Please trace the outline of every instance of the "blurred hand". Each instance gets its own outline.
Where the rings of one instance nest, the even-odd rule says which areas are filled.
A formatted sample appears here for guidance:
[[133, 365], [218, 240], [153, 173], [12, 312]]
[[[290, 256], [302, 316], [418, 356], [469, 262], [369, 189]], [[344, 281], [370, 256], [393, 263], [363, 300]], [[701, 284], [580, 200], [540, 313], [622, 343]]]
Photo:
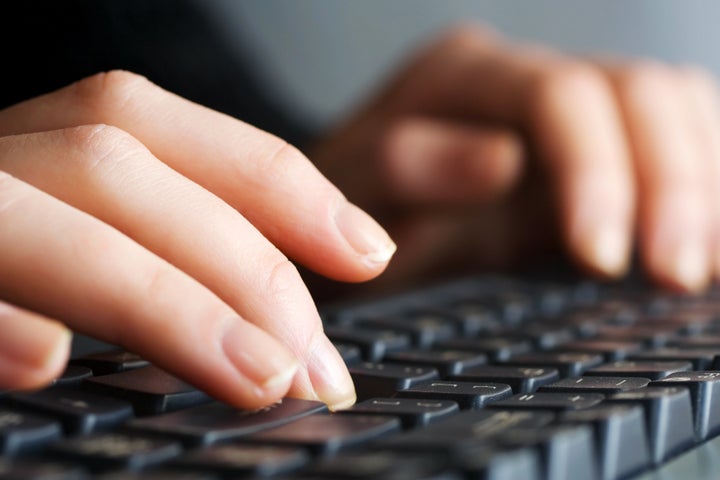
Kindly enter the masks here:
[[512, 266], [562, 246], [585, 271], [606, 278], [621, 276], [628, 266], [636, 244], [646, 272], [662, 286], [684, 291], [699, 290], [720, 273], [720, 119], [717, 88], [709, 74], [692, 67], [676, 68], [654, 62], [579, 58], [536, 46], [513, 44], [485, 30], [471, 26], [452, 31], [426, 48], [363, 110], [308, 151], [317, 165], [348, 197], [383, 221], [398, 244], [398, 254], [378, 285], [394, 285], [438, 271], [445, 266], [468, 268]]
[[17, 105], [0, 112], [0, 300], [0, 369], [0, 387], [24, 389], [42, 385], [60, 372], [68, 355], [70, 328], [133, 351], [228, 403], [251, 409], [269, 404], [286, 394], [325, 401], [334, 409], [351, 404], [355, 398], [353, 385], [341, 358], [324, 334], [314, 303], [288, 256], [324, 275], [340, 280], [361, 281], [380, 274], [396, 248], [383, 229], [365, 213], [348, 202], [296, 149], [268, 133], [170, 94], [140, 77], [124, 71], [93, 76], [53, 93]]

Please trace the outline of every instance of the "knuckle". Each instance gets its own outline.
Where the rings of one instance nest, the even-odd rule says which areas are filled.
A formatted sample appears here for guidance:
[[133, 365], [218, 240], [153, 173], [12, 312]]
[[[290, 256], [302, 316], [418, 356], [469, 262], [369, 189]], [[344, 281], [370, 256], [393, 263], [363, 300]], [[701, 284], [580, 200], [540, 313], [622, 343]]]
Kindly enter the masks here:
[[581, 102], [590, 96], [594, 96], [599, 92], [607, 89], [607, 80], [600, 70], [588, 64], [577, 62], [555, 63], [555, 64], [537, 71], [532, 79], [533, 85], [531, 89], [533, 96], [536, 100], [538, 108], [542, 109], [551, 108], [559, 102]]
[[271, 249], [269, 253], [265, 255], [266, 262], [264, 263], [267, 267], [261, 271], [267, 272], [264, 279], [261, 284], [268, 297], [278, 302], [289, 301], [294, 297], [298, 286], [302, 284], [302, 280], [298, 271], [294, 264], [285, 256], [277, 250]]
[[478, 25], [469, 23], [458, 23], [446, 29], [439, 38], [437, 44], [442, 50], [447, 49], [451, 51], [456, 50], [461, 50], [473, 48], [481, 44], [485, 36], [489, 35], [483, 28]]
[[717, 82], [715, 76], [708, 70], [702, 67], [695, 65], [688, 66], [680, 67], [679, 72], [683, 79], [688, 82], [691, 88], [695, 88], [702, 92], [706, 93], [715, 92], [717, 89]]
[[134, 137], [120, 128], [104, 124], [93, 124], [67, 128], [62, 131], [66, 142], [76, 154], [70, 157], [75, 161], [80, 162], [83, 169], [86, 173], [90, 174], [97, 170], [107, 170], [113, 168], [127, 159], [135, 157], [145, 151], [145, 147]]
[[73, 85], [72, 93], [77, 104], [91, 113], [102, 116], [134, 108], [135, 100], [141, 92], [157, 87], [145, 77], [125, 70], [113, 70], [106, 72], [98, 73], [83, 79]]
[[294, 146], [283, 140], [277, 139], [270, 154], [266, 155], [259, 163], [262, 181], [281, 182], [286, 179], [289, 173], [300, 164], [309, 162], [301, 152]]
[[635, 98], [654, 97], [658, 95], [664, 95], [673, 91], [676, 87], [676, 82], [673, 74], [668, 67], [658, 62], [650, 60], [645, 60], [636, 63], [622, 70], [618, 75], [618, 88], [621, 94], [629, 98]]

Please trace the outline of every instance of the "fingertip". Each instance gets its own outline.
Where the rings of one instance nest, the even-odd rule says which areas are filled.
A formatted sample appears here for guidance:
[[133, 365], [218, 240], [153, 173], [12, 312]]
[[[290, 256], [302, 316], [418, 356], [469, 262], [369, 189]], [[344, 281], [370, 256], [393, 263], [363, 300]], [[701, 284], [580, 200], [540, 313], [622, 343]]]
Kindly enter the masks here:
[[398, 248], [383, 227], [367, 213], [351, 203], [343, 202], [335, 212], [334, 221], [338, 230], [352, 250], [357, 263], [361, 265], [356, 274], [358, 280], [367, 280], [379, 274], [384, 270]]
[[595, 275], [608, 279], [620, 278], [627, 270], [629, 261], [630, 238], [629, 234], [619, 228], [612, 226], [603, 226], [578, 235], [571, 240], [580, 264]]
[[347, 408], [354, 404], [356, 400], [356, 392], [352, 379], [342, 358], [333, 344], [323, 333], [311, 351], [307, 364], [308, 374], [312, 387], [311, 396], [325, 403], [331, 411]]

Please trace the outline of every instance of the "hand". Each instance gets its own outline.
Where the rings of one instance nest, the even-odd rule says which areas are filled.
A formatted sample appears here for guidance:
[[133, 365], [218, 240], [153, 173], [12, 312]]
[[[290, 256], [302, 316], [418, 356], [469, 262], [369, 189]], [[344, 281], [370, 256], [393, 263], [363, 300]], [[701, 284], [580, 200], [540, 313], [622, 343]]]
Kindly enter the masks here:
[[514, 44], [472, 25], [452, 31], [423, 50], [368, 106], [308, 151], [318, 167], [351, 199], [385, 223], [399, 247], [398, 254], [378, 285], [396, 285], [447, 266], [502, 268], [553, 252], [560, 244], [583, 269], [602, 278], [614, 278], [626, 271], [636, 243], [645, 271], [662, 286], [684, 291], [701, 290], [711, 278], [720, 276], [720, 119], [717, 89], [710, 75], [692, 67], [676, 68], [649, 61], [636, 62], [607, 58], [578, 58], [536, 46]]
[[336, 408], [353, 403], [353, 384], [339, 355], [324, 334], [316, 308], [297, 271], [286, 255], [325, 275], [341, 280], [360, 281], [379, 275], [394, 252], [394, 244], [374, 220], [347, 201], [296, 149], [266, 132], [168, 93], [141, 77], [123, 71], [92, 76], [63, 89], [0, 111], [0, 298], [8, 303], [0, 304], [0, 387], [20, 389], [38, 387], [59, 373], [68, 354], [69, 328], [125, 347], [229, 403], [246, 408], [262, 407], [285, 395], [319, 399]]

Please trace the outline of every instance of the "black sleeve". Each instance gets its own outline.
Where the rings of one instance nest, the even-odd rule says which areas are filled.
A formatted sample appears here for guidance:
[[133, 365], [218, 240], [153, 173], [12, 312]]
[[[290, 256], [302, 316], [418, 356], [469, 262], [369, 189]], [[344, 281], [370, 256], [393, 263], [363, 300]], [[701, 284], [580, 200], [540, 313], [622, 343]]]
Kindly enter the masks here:
[[313, 133], [303, 129], [301, 119], [292, 117], [275, 102], [253, 73], [251, 64], [236, 45], [231, 45], [215, 25], [206, 0], [12, 0], [4, 3], [0, 15], [0, 41], [3, 46], [0, 108], [53, 90], [95, 73], [115, 69], [124, 69], [143, 75], [164, 88], [196, 102], [229, 114], [278, 135], [299, 146], [305, 143]]

